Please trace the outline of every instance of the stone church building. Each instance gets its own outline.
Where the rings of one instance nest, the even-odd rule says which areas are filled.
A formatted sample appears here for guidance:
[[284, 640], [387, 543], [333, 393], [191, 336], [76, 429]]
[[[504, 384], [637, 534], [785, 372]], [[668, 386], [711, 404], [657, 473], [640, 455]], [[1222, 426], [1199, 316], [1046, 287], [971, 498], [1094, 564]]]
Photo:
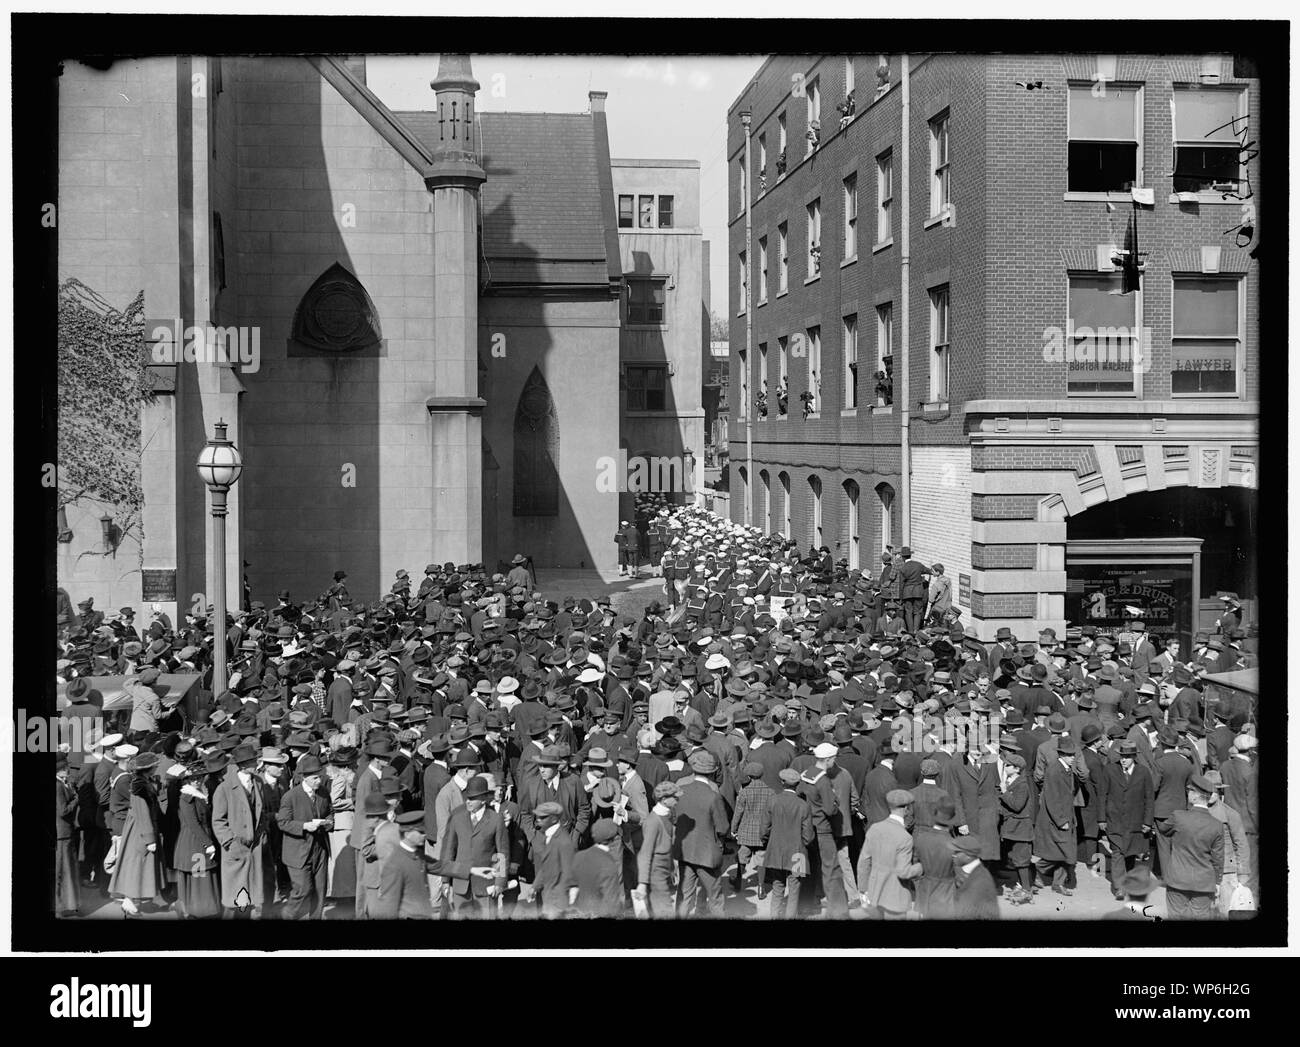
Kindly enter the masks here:
[[342, 568], [354, 597], [377, 600], [403, 567], [417, 578], [428, 561], [495, 564], [522, 550], [542, 569], [612, 568], [616, 558], [613, 537], [630, 498], [596, 489], [597, 460], [618, 454], [620, 435], [620, 315], [623, 278], [603, 93], [592, 92], [587, 114], [479, 114], [469, 56], [432, 57], [429, 112], [393, 113], [366, 87], [364, 59], [336, 57], [169, 57], [119, 61], [104, 69], [67, 61], [59, 83], [60, 461], [59, 583], [77, 600], [93, 594], [99, 609], [159, 602], [173, 615], [210, 600], [212, 519], [194, 460], [220, 420], [244, 456], [244, 475], [231, 491], [227, 554], [228, 606], [239, 607], [241, 573], [263, 601], [288, 586], [295, 600], [315, 598]]

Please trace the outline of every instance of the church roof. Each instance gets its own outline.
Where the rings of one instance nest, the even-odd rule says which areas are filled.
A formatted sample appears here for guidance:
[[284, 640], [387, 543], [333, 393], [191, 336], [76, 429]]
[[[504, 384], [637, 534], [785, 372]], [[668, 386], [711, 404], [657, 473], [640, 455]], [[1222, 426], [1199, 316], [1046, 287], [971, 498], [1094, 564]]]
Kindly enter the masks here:
[[[602, 201], [602, 180], [609, 182], [613, 175], [599, 158], [608, 145], [597, 141], [598, 127], [591, 114], [529, 113], [479, 113], [481, 160], [487, 179], [482, 188], [484, 291], [530, 285], [604, 285], [619, 273], [619, 258], [610, 258], [606, 224], [613, 221]], [[437, 113], [405, 111], [395, 115], [429, 147], [437, 138]]]

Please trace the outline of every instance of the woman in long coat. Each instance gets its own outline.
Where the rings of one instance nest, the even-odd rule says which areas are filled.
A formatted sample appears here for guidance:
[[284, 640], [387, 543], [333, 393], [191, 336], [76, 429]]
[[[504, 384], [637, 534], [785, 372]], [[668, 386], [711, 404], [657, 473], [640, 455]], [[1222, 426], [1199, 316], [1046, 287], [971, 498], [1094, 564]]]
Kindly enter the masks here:
[[209, 769], [203, 763], [195, 763], [188, 768], [180, 786], [177, 801], [177, 836], [171, 852], [171, 866], [177, 885], [177, 911], [182, 918], [193, 919], [220, 918], [222, 909], [219, 892], [219, 862], [216, 856], [216, 842], [211, 829], [210, 799], [205, 782]]
[[162, 903], [162, 892], [168, 881], [164, 861], [161, 826], [162, 818], [152, 773], [157, 764], [157, 754], [141, 753], [131, 758], [127, 768], [132, 776], [130, 783], [130, 806], [123, 825], [118, 855], [109, 883], [109, 894], [120, 899], [124, 914], [130, 918], [139, 915], [138, 901], [153, 900]]
[[355, 768], [356, 752], [354, 748], [343, 746], [332, 752], [328, 766], [328, 786], [334, 822], [329, 836], [330, 852], [328, 863], [328, 877], [327, 898], [356, 898], [356, 859], [350, 841], [355, 813]]

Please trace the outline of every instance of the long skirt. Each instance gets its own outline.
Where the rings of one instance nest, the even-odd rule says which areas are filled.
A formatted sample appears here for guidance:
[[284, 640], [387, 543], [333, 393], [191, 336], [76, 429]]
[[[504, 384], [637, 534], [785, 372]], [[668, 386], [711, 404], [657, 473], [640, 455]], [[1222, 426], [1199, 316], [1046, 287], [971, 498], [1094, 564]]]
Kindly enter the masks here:
[[54, 915], [78, 910], [80, 906], [80, 871], [75, 849], [76, 839], [59, 839], [56, 843]]
[[219, 868], [214, 868], [198, 874], [180, 870], [173, 871], [177, 886], [177, 904], [185, 918], [196, 919], [221, 918], [222, 908], [219, 892]]
[[[134, 901], [161, 899], [162, 892], [168, 881], [159, 850], [148, 852], [133, 811], [127, 815], [120, 841], [118, 857], [109, 882], [109, 892], [113, 897], [130, 899]], [[161, 849], [161, 838], [155, 839]]]
[[329, 858], [327, 898], [356, 898], [356, 853], [349, 841], [352, 829], [346, 828], [330, 832], [330, 854]]

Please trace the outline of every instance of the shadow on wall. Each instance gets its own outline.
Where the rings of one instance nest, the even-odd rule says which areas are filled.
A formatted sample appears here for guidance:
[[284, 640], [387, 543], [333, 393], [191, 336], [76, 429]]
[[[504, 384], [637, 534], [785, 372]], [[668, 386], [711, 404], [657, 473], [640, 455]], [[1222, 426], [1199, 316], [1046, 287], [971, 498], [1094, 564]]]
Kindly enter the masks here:
[[[334, 570], [345, 569], [353, 598], [374, 602], [393, 580], [380, 577], [381, 531], [384, 511], [403, 503], [381, 491], [381, 375], [402, 365], [388, 360], [388, 341], [366, 350], [356, 346], [364, 299], [342, 293], [303, 296], [335, 264], [354, 276], [378, 304], [375, 325], [382, 340], [393, 326], [402, 337], [402, 277], [382, 278], [360, 271], [349, 250], [334, 201], [357, 193], [357, 229], [364, 229], [366, 192], [355, 190], [355, 178], [333, 185], [335, 168], [325, 144], [321, 94], [332, 90], [304, 58], [238, 59], [233, 92], [252, 96], [263, 122], [236, 125], [237, 155], [253, 158], [235, 169], [236, 219], [226, 259], [240, 261], [216, 307], [222, 322], [261, 326], [263, 363], [259, 372], [243, 375], [241, 444], [246, 467], [240, 483], [244, 554], [253, 597], [273, 606], [277, 591], [287, 587], [295, 601], [314, 599], [329, 587]], [[299, 323], [314, 336], [289, 348], [296, 312], [306, 310]], [[259, 71], [272, 63], [281, 79], [259, 79]], [[424, 231], [419, 213], [409, 214], [410, 232]], [[283, 76], [290, 63], [301, 64], [301, 76]], [[273, 210], [254, 209], [254, 204], [269, 196]], [[390, 280], [397, 280], [393, 297], [388, 298]], [[186, 414], [199, 426], [199, 412]]]
[[[597, 562], [591, 543], [605, 536], [584, 534], [584, 522], [595, 516], [600, 497], [596, 490], [593, 451], [609, 434], [603, 433], [589, 397], [597, 395], [589, 381], [599, 372], [590, 371], [590, 345], [557, 346], [547, 319], [546, 302], [558, 299], [541, 297], [542, 286], [549, 278], [535, 249], [514, 237], [516, 222], [509, 195], [482, 217], [483, 228], [492, 228], [494, 242], [510, 241], [480, 263], [480, 394], [487, 402], [483, 422], [484, 454], [483, 546], [485, 563], [492, 569], [518, 552], [531, 557], [537, 569], [590, 568]], [[559, 329], [576, 343], [599, 328], [572, 327]], [[489, 166], [488, 178], [512, 173], [499, 167]]]

